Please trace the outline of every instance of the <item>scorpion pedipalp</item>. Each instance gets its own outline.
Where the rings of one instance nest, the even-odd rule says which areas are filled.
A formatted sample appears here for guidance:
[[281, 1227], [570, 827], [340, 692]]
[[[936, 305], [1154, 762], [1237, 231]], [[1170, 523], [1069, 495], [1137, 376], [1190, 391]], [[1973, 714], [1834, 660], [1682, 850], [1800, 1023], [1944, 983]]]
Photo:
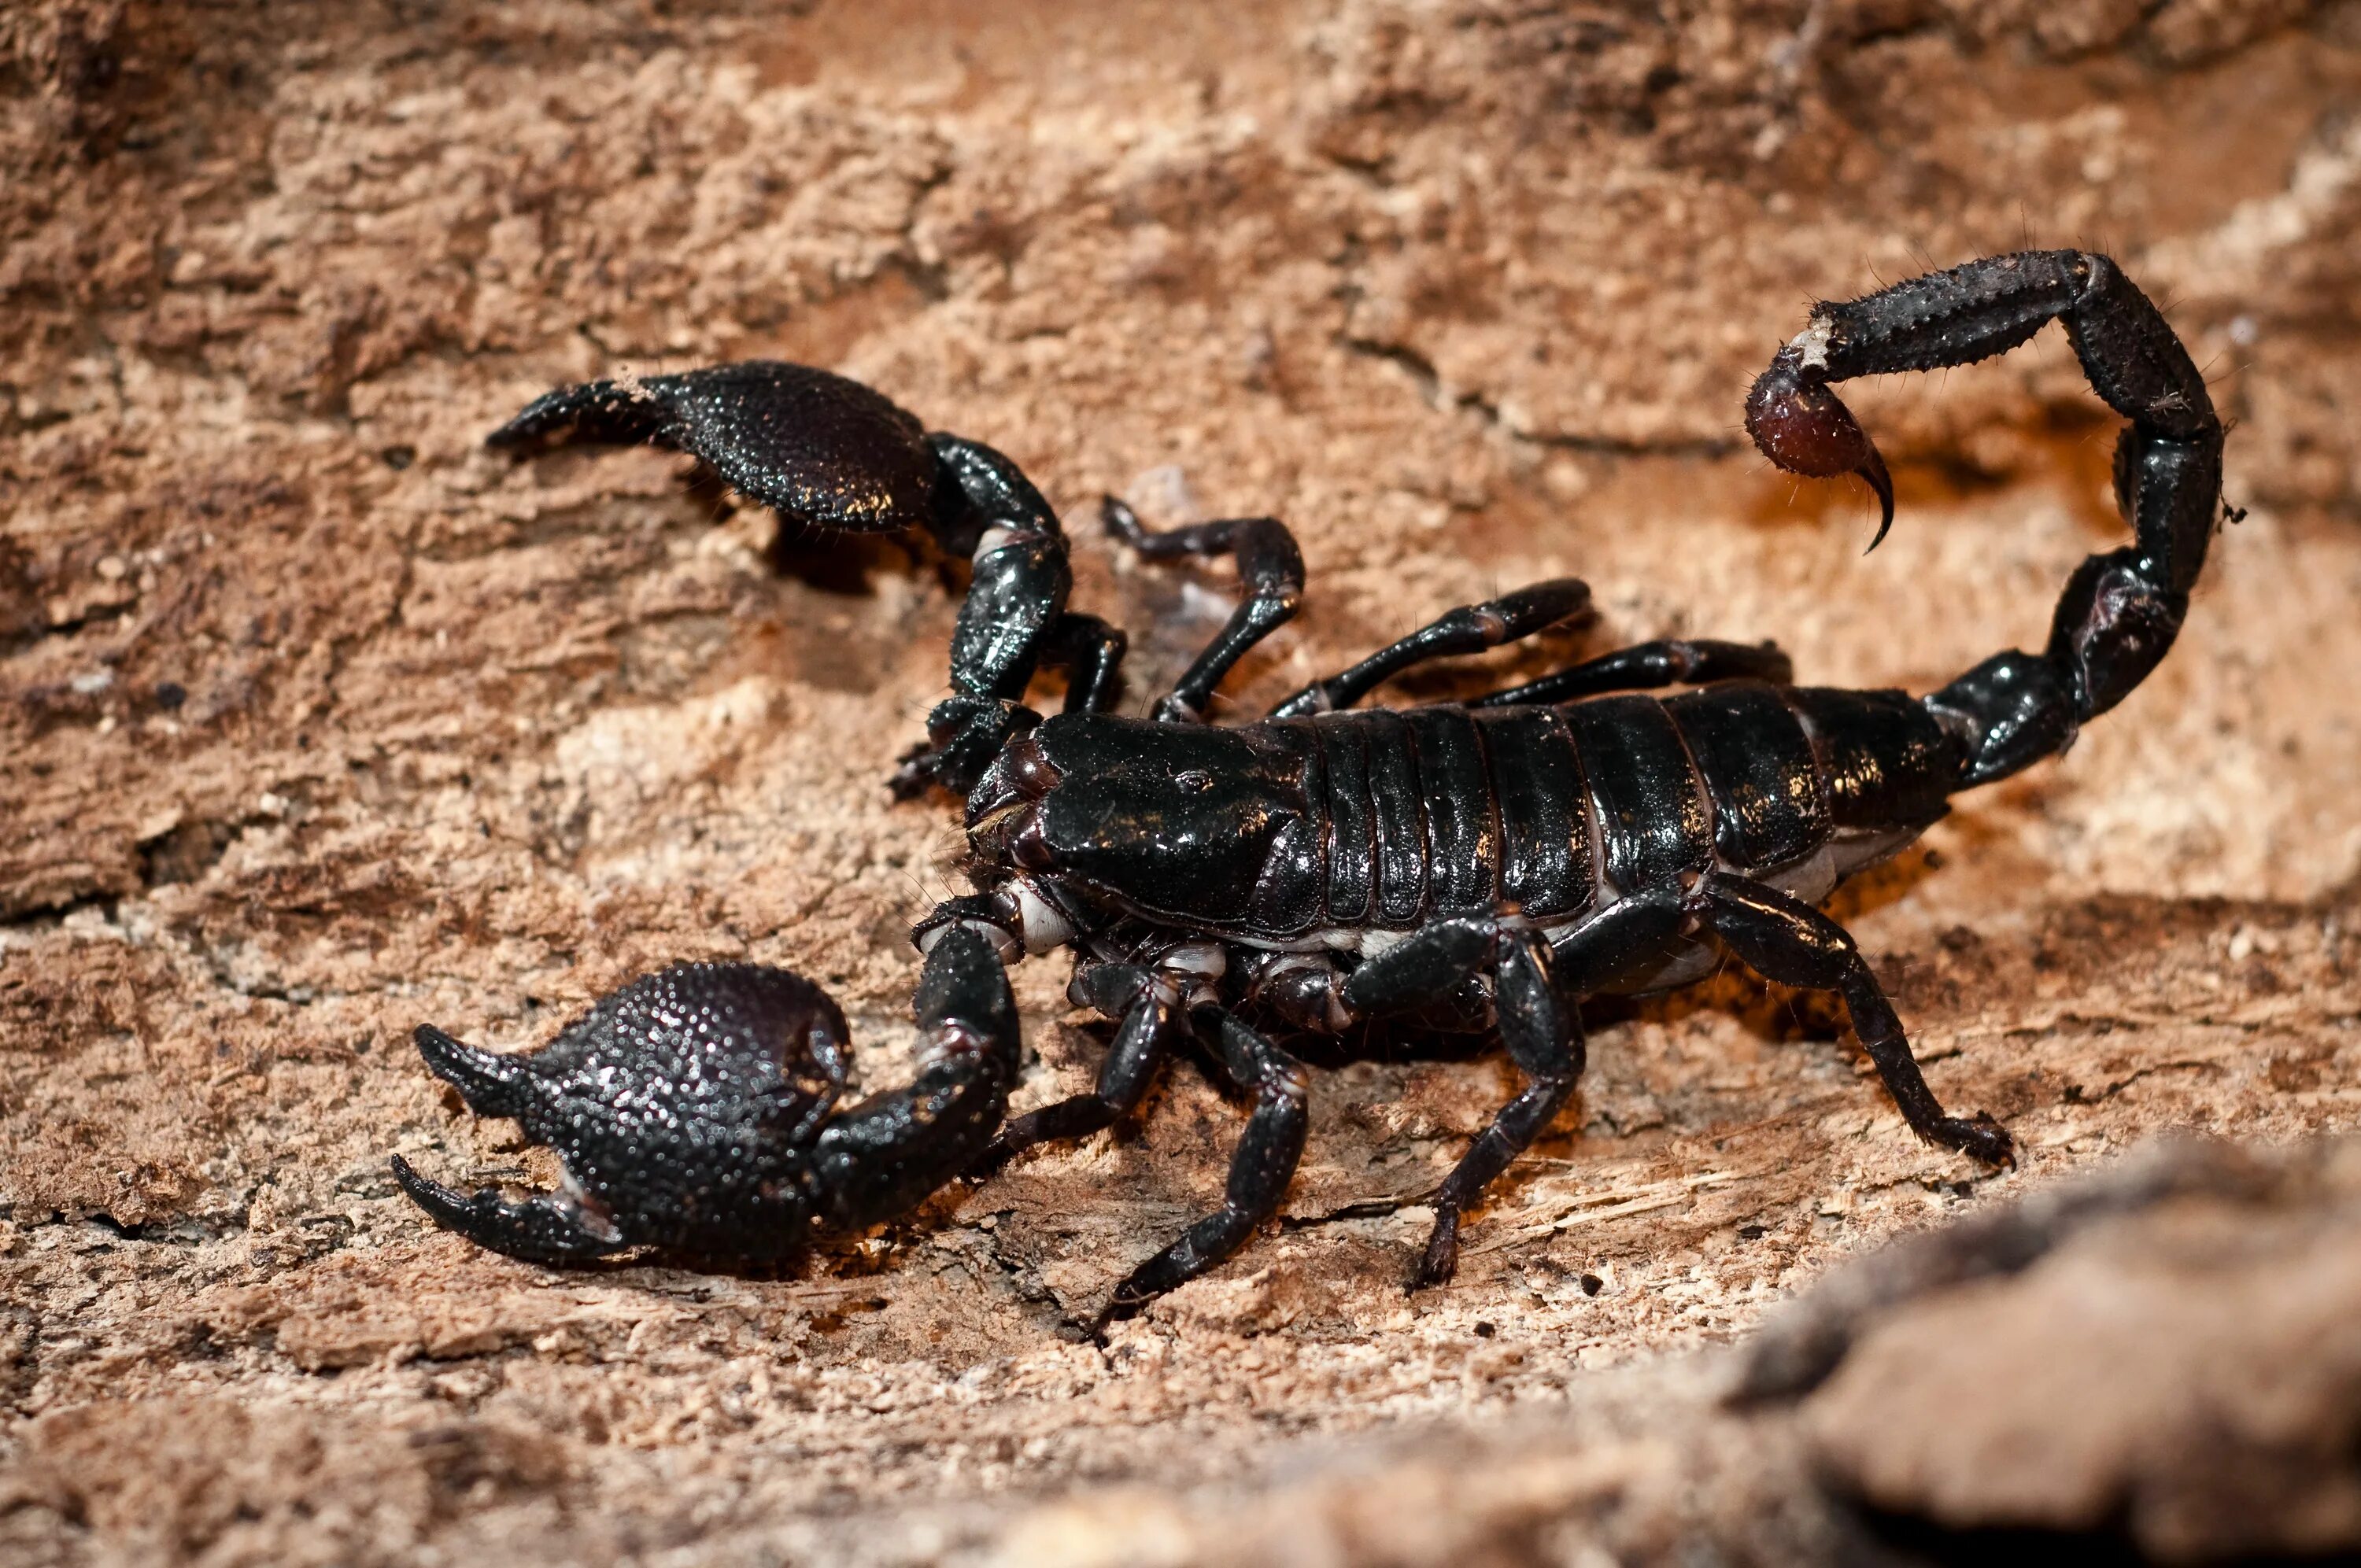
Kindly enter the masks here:
[[1038, 719], [1020, 700], [1043, 663], [1069, 670], [1072, 706], [1111, 703], [1125, 646], [1121, 634], [1094, 617], [1068, 614], [1069, 547], [1055, 512], [1013, 461], [983, 444], [926, 427], [880, 391], [824, 370], [779, 361], [748, 361], [666, 375], [608, 379], [560, 389], [539, 398], [486, 437], [488, 446], [525, 454], [559, 439], [606, 444], [642, 443], [690, 454], [738, 492], [774, 510], [790, 529], [813, 533], [888, 533], [930, 540], [946, 556], [970, 560], [972, 581], [951, 641], [950, 696], [928, 714], [928, 741], [910, 752], [889, 782], [897, 797], [911, 798], [939, 784], [963, 795], [1003, 743]]
[[396, 1156], [396, 1179], [436, 1223], [493, 1250], [534, 1261], [579, 1261], [647, 1245], [692, 1255], [759, 1258], [793, 1251], [816, 1227], [855, 1228], [902, 1213], [964, 1168], [996, 1131], [1019, 1050], [1014, 1004], [996, 953], [973, 931], [950, 932], [928, 957], [916, 1009], [927, 1056], [910, 1085], [840, 1105], [851, 1065], [843, 1014], [819, 988], [785, 969], [741, 964], [679, 964], [620, 987], [533, 1056], [504, 1056], [466, 1046], [433, 1027], [417, 1031], [422, 1055], [478, 1114], [513, 1116], [530, 1141], [552, 1147], [566, 1172], [562, 1190], [513, 1202], [489, 1188], [468, 1195], [428, 1179]]
[[586, 1262], [609, 1255], [625, 1245], [610, 1223], [593, 1218], [569, 1194], [536, 1194], [520, 1201], [507, 1200], [498, 1189], [485, 1188], [467, 1195], [423, 1176], [398, 1154], [392, 1157], [392, 1170], [402, 1190], [439, 1225], [494, 1252], [532, 1262]]
[[420, 1025], [413, 1032], [413, 1040], [432, 1072], [456, 1088], [470, 1110], [482, 1116], [515, 1116], [523, 1102], [520, 1091], [528, 1076], [522, 1059], [469, 1046], [433, 1025]]
[[922, 527], [930, 521], [938, 489], [937, 466], [918, 420], [862, 383], [814, 368], [770, 361], [750, 361], [684, 373], [593, 382], [552, 391], [534, 401], [485, 439], [495, 449], [523, 449], [564, 436], [584, 444], [649, 444], [686, 452], [708, 465], [731, 488], [776, 511], [791, 525], [846, 532], [896, 532]]

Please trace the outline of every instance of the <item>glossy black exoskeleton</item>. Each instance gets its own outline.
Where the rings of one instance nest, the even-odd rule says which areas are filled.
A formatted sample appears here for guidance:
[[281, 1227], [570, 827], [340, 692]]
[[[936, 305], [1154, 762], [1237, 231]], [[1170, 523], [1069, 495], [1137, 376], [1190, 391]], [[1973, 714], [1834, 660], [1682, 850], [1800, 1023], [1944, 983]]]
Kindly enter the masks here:
[[[819, 993], [783, 971], [733, 970], [713, 1076], [662, 1011], [630, 987], [532, 1064], [473, 1054], [423, 1030], [428, 1060], [486, 1113], [512, 1114], [566, 1158], [570, 1193], [512, 1206], [403, 1178], [440, 1222], [495, 1248], [537, 1257], [583, 1256], [637, 1244], [755, 1254], [791, 1245], [812, 1221], [851, 1226], [906, 1209], [970, 1160], [985, 1171], [1032, 1144], [1094, 1133], [1137, 1107], [1167, 1051], [1193, 1036], [1253, 1105], [1222, 1206], [1129, 1274], [1100, 1316], [1122, 1315], [1229, 1256], [1279, 1204], [1306, 1135], [1306, 1071], [1274, 1038], [1393, 1020], [1495, 1030], [1527, 1080], [1427, 1201], [1437, 1215], [1415, 1282], [1452, 1274], [1462, 1215], [1566, 1102], [1585, 1065], [1578, 998], [1682, 985], [1732, 956], [1775, 981], [1834, 992], [1911, 1129], [1987, 1163], [2009, 1159], [2012, 1141], [1991, 1117], [1949, 1115], [1927, 1088], [1887, 998], [1845, 931], [1814, 905], [1848, 875], [1902, 849], [1946, 812], [1949, 796], [2056, 754], [2146, 676], [2174, 641], [2219, 515], [2223, 429], [2190, 356], [2151, 302], [2103, 256], [2060, 250], [1986, 258], [1817, 310], [1753, 387], [1747, 428], [1776, 465], [1805, 475], [1859, 474], [1893, 515], [1885, 466], [1830, 386], [1861, 375], [1962, 365], [2004, 351], [2059, 319], [2100, 397], [2130, 422], [2116, 446], [2115, 488], [2134, 544], [2088, 560], [2068, 584], [2042, 652], [2004, 652], [1928, 696], [1796, 686], [1775, 648], [1703, 641], [1642, 643], [1466, 703], [1352, 712], [1379, 683], [1420, 663], [1522, 639], [1586, 608], [1584, 585], [1558, 579], [1455, 611], [1235, 729], [1203, 722], [1212, 692], [1246, 650], [1296, 612], [1304, 583], [1301, 553], [1275, 519], [1230, 520], [1155, 533], [1110, 498], [1107, 528], [1146, 556], [1234, 556], [1248, 597], [1148, 718], [1113, 715], [1123, 634], [1067, 609], [1066, 543], [1054, 515], [1005, 456], [922, 427], [873, 391], [797, 366], [746, 365], [553, 393], [493, 437], [653, 440], [695, 453], [741, 489], [810, 526], [923, 532], [976, 563], [951, 652], [951, 690], [895, 784], [906, 794], [935, 782], [964, 795], [974, 891], [921, 919], [922, 1021], [962, 1042], [906, 1091], [832, 1113], [828, 1086], [841, 1031]], [[1115, 1024], [1095, 1090], [999, 1123], [1016, 1030], [995, 962], [1068, 948], [1075, 957], [1070, 995]], [[1021, 703], [1040, 664], [1069, 669], [1067, 711], [1046, 721]], [[783, 1020], [809, 1042], [755, 1071], [745, 1044]]]
[[421, 1025], [415, 1039], [429, 1066], [478, 1114], [516, 1118], [528, 1139], [556, 1151], [566, 1176], [562, 1190], [513, 1203], [489, 1189], [467, 1196], [421, 1176], [397, 1155], [396, 1179], [439, 1223], [508, 1255], [546, 1262], [591, 1259], [642, 1245], [706, 1256], [769, 1259], [800, 1248], [817, 1228], [851, 1232], [906, 1213], [982, 1155], [1000, 1125], [1019, 1061], [1019, 1026], [1005, 971], [988, 943], [966, 932], [929, 952], [915, 1003], [923, 1061], [911, 1085], [840, 1106], [851, 1067], [844, 1018], [825, 992], [784, 969], [740, 964], [677, 964], [611, 992], [538, 1054], [495, 1055]]

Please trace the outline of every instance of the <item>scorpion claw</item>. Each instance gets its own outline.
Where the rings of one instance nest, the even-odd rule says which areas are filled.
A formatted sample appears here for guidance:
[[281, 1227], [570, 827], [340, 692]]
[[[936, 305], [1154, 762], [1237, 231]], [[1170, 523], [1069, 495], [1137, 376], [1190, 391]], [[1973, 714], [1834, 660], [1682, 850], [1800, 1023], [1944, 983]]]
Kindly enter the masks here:
[[811, 1150], [848, 1076], [842, 1014], [818, 987], [785, 970], [739, 964], [680, 964], [635, 981], [603, 998], [540, 1052], [505, 1056], [469, 1046], [430, 1025], [413, 1035], [429, 1069], [456, 1087], [475, 1113], [514, 1118], [527, 1142], [552, 1148], [565, 1175], [562, 1190], [511, 1202], [489, 1188], [469, 1195], [425, 1179], [397, 1159], [396, 1179], [435, 1223], [501, 1253], [539, 1261], [580, 1261], [644, 1244], [708, 1255], [769, 1256], [802, 1243], [813, 1203]]
[[628, 444], [657, 438], [664, 427], [664, 411], [654, 397], [646, 394], [641, 382], [600, 381], [559, 389], [536, 399], [485, 438], [485, 445], [496, 450], [518, 450], [569, 435], [598, 444]]
[[471, 1047], [434, 1026], [422, 1025], [413, 1031], [413, 1040], [432, 1072], [456, 1088], [469, 1109], [480, 1116], [514, 1116], [522, 1104], [519, 1088], [525, 1071], [521, 1060]]
[[492, 1251], [531, 1262], [583, 1262], [607, 1255], [625, 1245], [609, 1223], [594, 1228], [588, 1210], [566, 1194], [540, 1194], [522, 1202], [509, 1201], [496, 1189], [485, 1188], [468, 1196], [420, 1174], [399, 1154], [391, 1158], [392, 1172], [401, 1188], [440, 1226]]
[[558, 389], [535, 400], [486, 439], [494, 449], [522, 450], [561, 437], [603, 445], [646, 443], [687, 453], [706, 464], [735, 490], [777, 511], [786, 522], [834, 532], [872, 533], [921, 530], [932, 517], [939, 471], [917, 419], [866, 386], [818, 369], [773, 361], [749, 361], [681, 373], [600, 381]]
[[727, 963], [679, 963], [617, 989], [534, 1055], [503, 1056], [473, 1048], [432, 1027], [416, 1032], [422, 1055], [479, 1113], [513, 1116], [528, 1142], [551, 1147], [565, 1174], [561, 1190], [513, 1202], [489, 1188], [468, 1195], [424, 1179], [397, 1157], [393, 1170], [403, 1190], [437, 1223], [493, 1250], [533, 1261], [577, 1263], [638, 1245], [708, 1258], [770, 1259], [801, 1247], [814, 1229], [856, 1230], [906, 1214], [973, 1158], [998, 1127], [1021, 1055], [1016, 1008], [994, 948], [974, 931], [954, 927], [934, 942], [921, 978], [917, 1008], [926, 1054], [911, 1084], [840, 1106], [850, 1075], [849, 1041], [841, 1012], [819, 987], [784, 968]]

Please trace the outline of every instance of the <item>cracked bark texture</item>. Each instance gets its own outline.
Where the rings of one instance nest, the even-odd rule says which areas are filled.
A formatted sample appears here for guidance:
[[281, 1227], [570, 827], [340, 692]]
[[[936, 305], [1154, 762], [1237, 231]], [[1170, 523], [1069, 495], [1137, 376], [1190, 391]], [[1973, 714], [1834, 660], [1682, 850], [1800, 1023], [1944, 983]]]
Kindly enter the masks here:
[[[1939, 1531], [2109, 1528], [2176, 1558], [2350, 1540], [2352, 1501], [2275, 1449], [2311, 1534], [2261, 1541], [2130, 1506], [2175, 1451], [2092, 1436], [2022, 1486], [1946, 1485], [1982, 1431], [1941, 1420], [1960, 1387], [2052, 1387], [2028, 1304], [1869, 1306], [1886, 1318], [1809, 1397], [1725, 1414], [1734, 1339], [1847, 1255], [2066, 1179], [2163, 1126], [2273, 1145], [2349, 1124], [2361, 1100], [2361, 6], [2234, 0], [1554, 6], [1454, 0], [1053, 4], [151, 5], [47, 2], [0, 15], [0, 1552], [17, 1562], [1305, 1561], [1867, 1560], [1941, 1551]], [[1673, 633], [1780, 640], [1806, 680], [1923, 687], [2040, 630], [2071, 564], [2121, 533], [2104, 492], [2110, 426], [2055, 334], [1997, 365], [1863, 389], [1853, 403], [1895, 460], [1901, 521], [1873, 557], [1863, 496], [1775, 477], [1740, 444], [1739, 399], [1814, 299], [2024, 243], [2105, 247], [2170, 309], [2232, 417], [2227, 530], [2175, 657], [2064, 760], [1984, 793], [1839, 905], [1893, 990], [1943, 1096], [2010, 1123], [2023, 1165], [1995, 1177], [1911, 1141], [1827, 1006], [1729, 975], [1677, 998], [1598, 1013], [1582, 1097], [1477, 1220], [1458, 1283], [1413, 1299], [1399, 1290], [1425, 1215], [1317, 1223], [1323, 1213], [1433, 1181], [1508, 1089], [1498, 1062], [1368, 1063], [1322, 1075], [1291, 1223], [1093, 1348], [1058, 1332], [1214, 1192], [1237, 1113], [1180, 1070], [1137, 1132], [1046, 1155], [778, 1277], [526, 1268], [434, 1234], [391, 1188], [390, 1153], [447, 1179], [553, 1179], [507, 1126], [459, 1115], [406, 1044], [416, 1022], [523, 1047], [620, 981], [677, 958], [785, 962], [842, 1000], [873, 1079], [902, 1070], [910, 916], [950, 888], [954, 816], [942, 801], [894, 806], [882, 782], [939, 692], [952, 606], [930, 565], [790, 539], [654, 453], [488, 455], [481, 433], [555, 383], [767, 355], [835, 367], [1017, 458], [1072, 519], [1115, 488], [1158, 521], [1275, 510], [1304, 542], [1309, 608], [1232, 683], [1242, 712], [1452, 604], [1560, 572], [1598, 589], [1597, 646]], [[1133, 630], [1137, 701], [1217, 623], [1221, 599], [1085, 540], [1075, 601]], [[2251, 1202], [2330, 1207], [2254, 1241], [2255, 1261], [2336, 1302], [2337, 1158]], [[1097, 1051], [1038, 964], [1017, 974], [1037, 1053], [1020, 1105], [1085, 1082]], [[2354, 1319], [2287, 1310], [2273, 1345], [2340, 1348]], [[2221, 1324], [2149, 1315], [2158, 1357]], [[2329, 1432], [2344, 1383], [2277, 1420]], [[1958, 1290], [2066, 1290], [2037, 1267]], [[2145, 1276], [2119, 1287], [2125, 1315], [2173, 1293]], [[1537, 672], [1569, 642], [1486, 666]]]

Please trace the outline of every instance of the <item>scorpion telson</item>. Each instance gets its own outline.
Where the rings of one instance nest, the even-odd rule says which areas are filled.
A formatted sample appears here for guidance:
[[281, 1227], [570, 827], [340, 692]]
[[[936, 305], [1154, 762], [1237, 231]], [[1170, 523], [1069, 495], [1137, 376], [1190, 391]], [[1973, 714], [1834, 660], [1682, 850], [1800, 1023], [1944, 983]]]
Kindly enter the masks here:
[[[2198, 370], [2153, 303], [2103, 255], [2055, 250], [1985, 258], [1816, 310], [1749, 396], [1747, 428], [1774, 465], [1807, 476], [1860, 475], [1879, 495], [1882, 539], [1894, 508], [1883, 459], [1831, 387], [1857, 376], [1971, 364], [2062, 321], [2093, 389], [2129, 423], [2115, 447], [2114, 492], [2136, 542], [2087, 561], [2070, 578], [2041, 652], [2002, 652], [1928, 696], [1796, 686], [1776, 648], [1704, 641], [1644, 642], [1467, 702], [1356, 712], [1372, 688], [1418, 663], [1520, 640], [1585, 609], [1584, 585], [1557, 579], [1457, 610], [1233, 729], [1203, 722], [1224, 674], [1299, 607], [1305, 573], [1288, 529], [1264, 517], [1153, 532], [1110, 498], [1108, 531], [1148, 557], [1231, 556], [1246, 597], [1148, 718], [1114, 715], [1124, 634], [1069, 607], [1068, 540], [1038, 492], [1003, 455], [922, 426], [879, 394], [819, 370], [756, 363], [553, 392], [491, 438], [654, 442], [696, 455], [741, 491], [810, 529], [917, 533], [974, 563], [950, 652], [950, 692], [894, 782], [906, 796], [936, 784], [963, 795], [974, 889], [917, 923], [927, 1058], [912, 1086], [842, 1107], [843, 1022], [824, 993], [787, 971], [745, 966], [679, 966], [620, 991], [534, 1058], [500, 1058], [421, 1028], [426, 1060], [481, 1113], [513, 1116], [565, 1161], [565, 1190], [522, 1202], [457, 1193], [396, 1168], [435, 1221], [500, 1252], [562, 1261], [645, 1245], [701, 1255], [775, 1255], [819, 1226], [855, 1228], [905, 1212], [960, 1172], [986, 1172], [1035, 1144], [1091, 1135], [1137, 1108], [1167, 1053], [1192, 1037], [1252, 1105], [1221, 1204], [1118, 1285], [1099, 1319], [1121, 1315], [1219, 1264], [1279, 1208], [1306, 1138], [1306, 1070], [1280, 1041], [1376, 1024], [1496, 1032], [1527, 1081], [1426, 1199], [1437, 1216], [1413, 1283], [1452, 1275], [1462, 1216], [1567, 1102], [1584, 1067], [1579, 997], [1683, 985], [1730, 955], [1773, 981], [1835, 992], [1910, 1129], [1988, 1164], [2010, 1158], [2011, 1138], [1989, 1115], [1950, 1115], [1927, 1089], [1893, 1007], [1847, 933], [1815, 905], [1849, 874], [1894, 854], [1946, 813], [1948, 797], [2057, 754], [2156, 667], [2177, 634], [2219, 514], [2223, 431]], [[1002, 1122], [1019, 1047], [1003, 963], [1060, 949], [1074, 955], [1070, 997], [1114, 1024], [1095, 1089]], [[1041, 665], [1067, 672], [1065, 711], [1045, 720], [1023, 702]]]

